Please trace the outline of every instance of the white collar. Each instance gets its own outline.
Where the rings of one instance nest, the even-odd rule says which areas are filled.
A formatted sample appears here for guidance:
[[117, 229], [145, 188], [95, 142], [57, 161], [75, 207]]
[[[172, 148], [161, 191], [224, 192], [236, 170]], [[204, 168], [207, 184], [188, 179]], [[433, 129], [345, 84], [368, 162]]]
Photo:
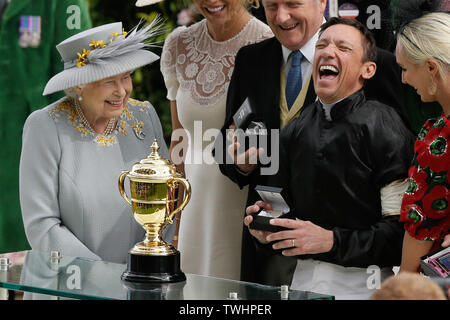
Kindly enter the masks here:
[[331, 114], [331, 110], [334, 106], [335, 105], [345, 99], [350, 96], [350, 95], [348, 96], [343, 98], [337, 101], [330, 103], [325, 103], [318, 97], [319, 102], [321, 103], [325, 113], [325, 116], [328, 121], [332, 121]]

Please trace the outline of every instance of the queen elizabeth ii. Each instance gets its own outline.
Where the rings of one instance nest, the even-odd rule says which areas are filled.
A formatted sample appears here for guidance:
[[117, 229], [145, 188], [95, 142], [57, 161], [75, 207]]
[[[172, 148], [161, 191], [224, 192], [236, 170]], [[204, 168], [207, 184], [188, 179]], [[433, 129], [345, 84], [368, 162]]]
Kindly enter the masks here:
[[[20, 201], [26, 234], [32, 249], [43, 251], [58, 250], [64, 255], [121, 263], [125, 263], [129, 249], [144, 237], [144, 230], [133, 218], [130, 208], [123, 200], [118, 190], [117, 179], [121, 172], [149, 154], [152, 141], [156, 139], [161, 148], [159, 153], [167, 159], [168, 153], [164, 140], [160, 121], [152, 105], [148, 102], [142, 102], [129, 98], [133, 88], [131, 74], [133, 70], [156, 61], [159, 57], [148, 50], [146, 40], [159, 32], [161, 24], [157, 20], [142, 28], [137, 27], [127, 34], [123, 29], [120, 21], [86, 30], [63, 41], [57, 47], [64, 64], [64, 70], [50, 79], [44, 90], [44, 96], [64, 89], [66, 93], [65, 97], [31, 114], [26, 121], [23, 132], [23, 142], [20, 165]], [[174, 229], [170, 227], [165, 229], [164, 239], [170, 242]]]

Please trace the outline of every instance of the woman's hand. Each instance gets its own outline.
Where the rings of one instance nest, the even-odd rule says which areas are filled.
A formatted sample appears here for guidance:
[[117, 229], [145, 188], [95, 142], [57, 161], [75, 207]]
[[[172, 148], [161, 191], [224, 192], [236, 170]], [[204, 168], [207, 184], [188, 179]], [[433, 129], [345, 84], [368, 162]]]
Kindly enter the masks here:
[[406, 271], [413, 272], [417, 272], [420, 265], [420, 258], [429, 252], [434, 242], [430, 241], [419, 240], [414, 238], [410, 236], [408, 232], [405, 232], [404, 236], [402, 252], [402, 257], [400, 269], [400, 272]]
[[450, 234], [447, 234], [444, 239], [443, 244], [442, 242], [442, 247], [446, 247], [450, 246]]

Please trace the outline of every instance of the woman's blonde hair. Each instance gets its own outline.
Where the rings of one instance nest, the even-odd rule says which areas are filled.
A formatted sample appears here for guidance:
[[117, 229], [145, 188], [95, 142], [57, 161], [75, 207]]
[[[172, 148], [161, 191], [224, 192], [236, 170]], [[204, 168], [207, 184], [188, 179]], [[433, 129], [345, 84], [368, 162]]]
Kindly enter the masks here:
[[401, 44], [404, 49], [407, 56], [412, 63], [422, 65], [430, 58], [437, 62], [440, 76], [445, 78], [450, 69], [450, 14], [442, 12], [436, 12], [427, 14], [410, 22], [400, 30], [397, 37], [397, 41]]

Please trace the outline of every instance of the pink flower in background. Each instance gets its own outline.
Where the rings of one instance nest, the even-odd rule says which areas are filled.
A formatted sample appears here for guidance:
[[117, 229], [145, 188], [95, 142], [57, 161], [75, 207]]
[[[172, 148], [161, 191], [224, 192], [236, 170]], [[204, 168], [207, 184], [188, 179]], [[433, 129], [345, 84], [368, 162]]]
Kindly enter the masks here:
[[450, 0], [442, 0], [440, 3], [439, 10], [446, 11], [450, 11]]
[[180, 11], [177, 16], [177, 23], [178, 25], [187, 26], [194, 22], [193, 18], [192, 17], [192, 10], [189, 8], [188, 8]]

